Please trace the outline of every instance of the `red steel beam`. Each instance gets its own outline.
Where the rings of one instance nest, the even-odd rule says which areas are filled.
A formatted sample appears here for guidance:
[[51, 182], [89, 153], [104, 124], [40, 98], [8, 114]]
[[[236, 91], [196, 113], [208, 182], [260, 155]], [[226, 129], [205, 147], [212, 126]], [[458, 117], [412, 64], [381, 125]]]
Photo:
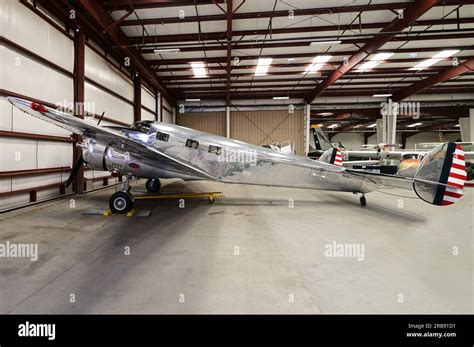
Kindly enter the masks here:
[[[104, 8], [110, 11], [126, 10], [131, 8], [136, 9], [158, 8], [169, 7], [194, 6], [195, 2], [194, 0], [105, 0], [104, 3]], [[203, 4], [224, 3], [224, 0], [199, 0], [199, 5]]]
[[[433, 52], [437, 52], [443, 49], [442, 47], [420, 47], [418, 48], [403, 48], [390, 50], [394, 53], [410, 53]], [[181, 58], [183, 59], [147, 60], [150, 65], [177, 65], [188, 64], [191, 58]], [[271, 55], [274, 61], [278, 59], [297, 58], [314, 58], [316, 53], [312, 52], [310, 53], [288, 53]], [[226, 63], [226, 57], [209, 57], [210, 58], [198, 58], [208, 64], [215, 63]], [[333, 56], [350, 56], [358, 52], [356, 51], [340, 51], [336, 52], [328, 52]], [[448, 47], [451, 49], [466, 50], [470, 50], [474, 49], [474, 45], [469, 45], [465, 46], [460, 46]], [[243, 56], [239, 57], [240, 61], [247, 60], [254, 60], [258, 59], [258, 56], [251, 55], [247, 56]], [[144, 49], [140, 53], [152, 53], [154, 50]]]
[[227, 0], [227, 14], [226, 12], [227, 20], [227, 59], [226, 64], [227, 62], [226, 68], [227, 82], [226, 102], [228, 106], [230, 103], [230, 97], [231, 75], [231, 70], [232, 48], [232, 42], [231, 44], [233, 34], [232, 31], [233, 9], [233, 0]]
[[390, 23], [380, 32], [382, 34], [376, 36], [364, 45], [356, 54], [352, 55], [347, 64], [343, 64], [318, 86], [305, 98], [307, 103], [312, 103], [316, 97], [320, 95], [331, 85], [370, 55], [378, 50], [386, 43], [395, 37], [395, 33], [403, 30], [412, 24], [421, 16], [437, 4], [438, 1], [434, 0], [415, 0], [403, 13], [403, 18], [396, 18]]
[[[469, 32], [433, 34], [424, 35], [414, 34], [410, 35], [402, 34], [391, 39], [391, 41], [397, 42], [416, 41], [443, 40], [472, 39], [473, 34], [471, 29]], [[233, 44], [232, 49], [245, 50], [247, 49], [274, 48], [309, 47], [313, 40], [306, 37], [304, 41], [296, 41], [293, 39], [281, 42], [253, 43], [245, 43]], [[380, 38], [376, 36], [371, 38], [364, 37], [346, 38], [340, 37], [341, 44], [361, 45], [370, 43], [375, 38]], [[179, 47], [181, 52], [199, 52], [203, 50], [202, 44], [193, 43], [191, 46], [180, 45]], [[225, 50], [225, 45], [219, 44], [205, 46], [206, 51], [220, 51]], [[142, 48], [141, 53], [149, 52]], [[332, 36], [326, 39], [332, 39], [336, 37]], [[174, 44], [172, 48], [177, 47]]]
[[[302, 9], [293, 9], [293, 16], [310, 16], [345, 13], [391, 10], [404, 9], [410, 5], [410, 2], [401, 2], [397, 3], [393, 3], [364, 5], [327, 7]], [[198, 17], [194, 16], [188, 16], [181, 18], [174, 16], [175, 17], [131, 20], [121, 23], [121, 26], [149, 25], [198, 22]], [[280, 10], [275, 12], [269, 11], [236, 13], [233, 20], [246, 19], [257, 19], [273, 17], [288, 17], [290, 11], [286, 10]], [[222, 14], [217, 15], [199, 16], [200, 21], [226, 21], [226, 15]], [[439, 6], [446, 5], [452, 5], [473, 4], [474, 0], [447, 0], [439, 4]], [[107, 1], [106, 7], [112, 8], [113, 1]]]
[[[417, 76], [415, 71], [412, 71], [407, 68], [377, 68], [375, 69], [366, 71], [360, 76], [370, 76], [366, 78], [371, 78], [370, 75], [383, 74], [398, 73], [405, 74], [405, 77]], [[194, 80], [224, 78], [225, 80], [228, 74], [210, 74], [203, 78], [192, 75], [161, 76], [163, 81], [182, 80]], [[266, 74], [266, 76], [289, 75], [300, 75], [304, 78], [303, 71], [273, 71]], [[242, 72], [238, 73], [233, 73], [230, 77], [249, 77], [254, 75], [254, 72]], [[444, 67], [430, 67], [423, 70], [424, 73], [433, 73], [442, 71]], [[331, 76], [330, 72], [333, 70], [320, 70], [317, 75], [330, 77]]]
[[[73, 82], [74, 108], [75, 116], [84, 119], [85, 82], [85, 33], [81, 30], [75, 32], [74, 41], [74, 77]], [[84, 167], [81, 166], [73, 181], [75, 192], [79, 194], [84, 193]], [[73, 147], [73, 166], [82, 155], [82, 149], [76, 146], [76, 144], [82, 142], [82, 136], [74, 134], [73, 137], [74, 142]]]
[[[272, 98], [278, 92], [273, 90], [269, 91], [257, 91], [235, 92], [230, 95], [234, 99], [257, 99], [261, 98], [268, 99]], [[430, 89], [422, 91], [422, 94], [441, 94], [464, 93], [474, 93], [474, 86], [461, 89], [444, 88], [434, 89]], [[344, 96], [369, 96], [373, 94], [375, 90], [367, 91], [357, 91], [355, 92], [351, 91], [345, 92], [336, 90], [332, 91], [326, 90], [323, 95], [335, 97]], [[218, 93], [205, 93], [205, 91], [199, 94], [199, 99], [221, 99], [225, 98], [226, 92]], [[296, 90], [283, 93], [287, 96], [294, 98], [301, 99], [302, 97], [301, 90]], [[183, 99], [187, 96], [196, 95], [195, 93], [189, 94], [184, 92], [178, 95], [178, 99]]]
[[[193, 33], [186, 34], [160, 35], [148, 36], [144, 38], [141, 36], [136, 36], [128, 37], [133, 44], [152, 43], [157, 44], [174, 42], [198, 42], [203, 38], [207, 41], [219, 40], [225, 36], [227, 32], [207, 32], [202, 35]], [[272, 34], [286, 34], [301, 33], [320, 32], [337, 31], [384, 28], [387, 22], [379, 22], [377, 23], [365, 23], [358, 25], [353, 24], [339, 25], [331, 25], [304, 27], [294, 27], [272, 28]], [[449, 19], [424, 20], [415, 22], [413, 26], [453, 25], [451, 24], [474, 24], [474, 18], [453, 18]], [[261, 29], [257, 30], [244, 30], [234, 31], [229, 41], [233, 37], [260, 35], [265, 35], [267, 29]]]
[[141, 109], [142, 105], [141, 100], [141, 80], [139, 75], [134, 75], [133, 85], [134, 93], [134, 106], [133, 104], [134, 110], [134, 122], [137, 122], [141, 120]]
[[174, 102], [175, 100], [166, 87], [160, 80], [156, 74], [152, 71], [145, 60], [135, 48], [128, 47], [129, 43], [127, 38], [120, 28], [111, 26], [114, 22], [96, 0], [78, 0], [79, 5], [86, 10], [100, 28], [101, 30], [105, 30], [107, 28], [111, 28], [106, 34], [134, 64], [134, 67], [144, 76], [148, 76], [150, 80], [154, 85], [154, 87], [160, 91], [167, 99]]
[[454, 66], [438, 73], [438, 74], [425, 79], [419, 82], [415, 83], [408, 87], [402, 89], [395, 93], [392, 97], [393, 101], [400, 101], [412, 95], [420, 92], [436, 84], [441, 83], [474, 70], [474, 58], [469, 60], [457, 66]]

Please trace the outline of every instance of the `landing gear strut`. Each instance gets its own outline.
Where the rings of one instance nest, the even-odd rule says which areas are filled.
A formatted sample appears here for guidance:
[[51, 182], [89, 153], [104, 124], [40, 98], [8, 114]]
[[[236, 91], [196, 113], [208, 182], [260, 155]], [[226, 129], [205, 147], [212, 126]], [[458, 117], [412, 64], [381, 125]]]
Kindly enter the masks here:
[[134, 202], [133, 196], [130, 192], [130, 188], [129, 181], [132, 177], [127, 175], [128, 176], [124, 176], [121, 191], [115, 192], [110, 198], [109, 203], [110, 209], [112, 213], [125, 214], [132, 210]]
[[360, 205], [364, 207], [366, 206], [366, 200], [365, 195], [363, 192], [362, 195], [360, 198]]
[[146, 183], [146, 187], [148, 192], [152, 193], [156, 193], [160, 191], [161, 187], [161, 183], [159, 179], [148, 179]]

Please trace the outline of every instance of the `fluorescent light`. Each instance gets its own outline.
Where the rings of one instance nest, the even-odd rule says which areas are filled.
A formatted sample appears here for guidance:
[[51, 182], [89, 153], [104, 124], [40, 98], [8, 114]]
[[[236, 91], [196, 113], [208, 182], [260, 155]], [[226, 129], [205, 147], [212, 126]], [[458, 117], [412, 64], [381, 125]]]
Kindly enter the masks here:
[[202, 62], [192, 62], [189, 64], [191, 64], [195, 77], [201, 78], [207, 76], [207, 72], [205, 66], [206, 65]]
[[339, 124], [331, 124], [333, 125], [330, 125], [327, 127], [333, 129], [339, 127]]
[[259, 58], [257, 64], [256, 70], [255, 71], [255, 75], [258, 76], [262, 76], [266, 75], [271, 63], [273, 59], [274, 58]]
[[310, 46], [325, 44], [340, 44], [343, 42], [339, 40], [334, 40], [332, 41], [312, 41], [310, 44]]
[[445, 50], [438, 53], [434, 56], [432, 57], [435, 59], [445, 59], [452, 56], [452, 55], [456, 54], [460, 52], [460, 50]]
[[198, 102], [202, 100], [199, 98], [186, 98], [186, 102]]
[[422, 70], [435, 64], [447, 58], [460, 52], [459, 50], [445, 50], [436, 54], [431, 58], [423, 61], [414, 66], [414, 67], [410, 68], [410, 70]]
[[460, 124], [456, 124], [458, 125], [455, 125], [455, 127], [460, 127]]
[[364, 72], [373, 68], [378, 65], [382, 61], [387, 59], [394, 54], [390, 52], [386, 52], [384, 53], [379, 53], [374, 56], [367, 62], [366, 62], [359, 67], [356, 71], [360, 72]]
[[289, 99], [289, 96], [275, 96], [274, 95], [273, 100], [285, 100]]
[[373, 128], [377, 126], [377, 125], [378, 124], [374, 123], [366, 127], [369, 128]]
[[318, 113], [317, 115], [325, 116], [329, 116], [334, 114], [331, 112], [321, 112], [323, 113]]
[[331, 55], [322, 55], [314, 58], [311, 65], [310, 65], [306, 68], [305, 73], [309, 73], [310, 74], [315, 73], [321, 69], [323, 67], [324, 63], [328, 62], [332, 57]]
[[377, 98], [380, 97], [390, 97], [393, 95], [391, 94], [373, 94], [373, 97]]
[[156, 49], [155, 48], [154, 53], [158, 54], [161, 53], [179, 53], [180, 51], [180, 49], [178, 48], [165, 48], [161, 49]]
[[411, 128], [412, 127], [416, 127], [423, 124], [424, 123], [416, 123], [406, 126]]

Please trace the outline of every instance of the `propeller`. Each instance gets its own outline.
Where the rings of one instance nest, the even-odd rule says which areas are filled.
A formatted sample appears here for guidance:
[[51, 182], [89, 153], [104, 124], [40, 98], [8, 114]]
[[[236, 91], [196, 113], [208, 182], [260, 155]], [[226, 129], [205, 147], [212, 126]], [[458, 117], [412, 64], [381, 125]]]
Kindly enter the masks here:
[[81, 151], [81, 155], [80, 156], [74, 165], [74, 166], [70, 174], [65, 186], [68, 187], [70, 186], [83, 164], [84, 160]]
[[97, 124], [97, 126], [99, 126], [101, 121], [102, 121], [103, 117], [104, 117], [105, 111], [103, 111], [103, 113], [101, 115]]

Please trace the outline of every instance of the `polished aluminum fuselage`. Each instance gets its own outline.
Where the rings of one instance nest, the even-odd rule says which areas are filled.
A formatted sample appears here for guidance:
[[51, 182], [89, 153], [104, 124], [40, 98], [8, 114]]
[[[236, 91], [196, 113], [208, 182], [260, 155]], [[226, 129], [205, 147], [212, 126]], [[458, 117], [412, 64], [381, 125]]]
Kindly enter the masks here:
[[[156, 122], [151, 127], [148, 134], [128, 132], [128, 136], [149, 146], [153, 147], [170, 157], [195, 169], [205, 173], [208, 177], [200, 175], [183, 175], [161, 164], [158, 159], [154, 165], [140, 165], [140, 169], [132, 169], [128, 166], [124, 165], [134, 176], [153, 178], [180, 177], [184, 179], [209, 179], [227, 183], [235, 183], [326, 190], [356, 192], [369, 192], [376, 189], [376, 185], [371, 181], [345, 171], [344, 168], [304, 157], [278, 152], [262, 147], [218, 136], [171, 124]], [[160, 133], [168, 136], [168, 140], [164, 141], [156, 137]], [[197, 141], [197, 149], [186, 145], [190, 141]], [[139, 161], [139, 158], [131, 158], [131, 160]]]

